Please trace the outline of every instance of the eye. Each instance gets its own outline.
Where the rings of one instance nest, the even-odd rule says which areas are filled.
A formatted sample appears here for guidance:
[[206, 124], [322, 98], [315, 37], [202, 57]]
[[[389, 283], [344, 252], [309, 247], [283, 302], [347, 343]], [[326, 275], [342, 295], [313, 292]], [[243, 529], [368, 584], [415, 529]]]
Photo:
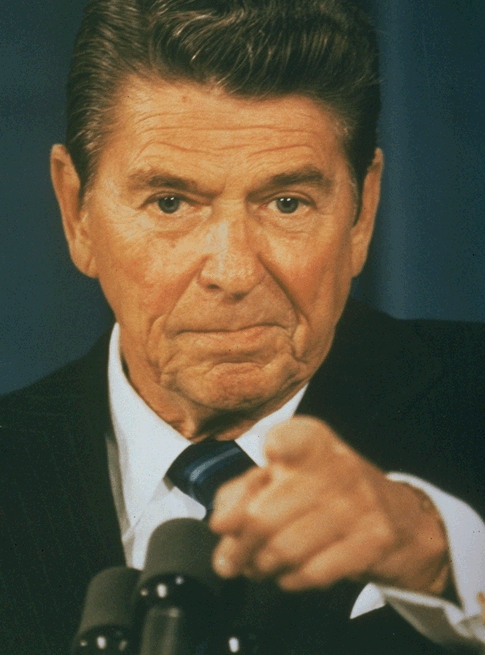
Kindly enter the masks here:
[[170, 214], [175, 213], [179, 209], [181, 202], [180, 198], [173, 196], [166, 196], [157, 200], [157, 204], [161, 211], [165, 213]]
[[276, 200], [276, 204], [279, 211], [287, 214], [294, 213], [299, 208], [300, 204], [300, 199], [293, 197], [281, 197]]

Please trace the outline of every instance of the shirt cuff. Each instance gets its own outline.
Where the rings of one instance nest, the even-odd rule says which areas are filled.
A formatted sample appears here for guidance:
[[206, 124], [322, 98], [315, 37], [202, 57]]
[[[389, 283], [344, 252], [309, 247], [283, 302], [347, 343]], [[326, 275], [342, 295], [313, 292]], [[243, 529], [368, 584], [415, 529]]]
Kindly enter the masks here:
[[407, 483], [426, 493], [440, 513], [447, 533], [452, 573], [457, 594], [461, 602], [461, 607], [434, 596], [381, 585], [368, 584], [357, 599], [351, 614], [353, 618], [383, 606], [387, 602], [406, 620], [421, 633], [433, 641], [446, 645], [458, 644], [474, 646], [478, 649], [480, 645], [485, 645], [485, 608], [480, 604], [478, 597], [480, 593], [485, 593], [485, 525], [476, 512], [463, 502], [420, 479], [410, 475], [398, 473], [390, 473], [387, 477], [392, 480]]

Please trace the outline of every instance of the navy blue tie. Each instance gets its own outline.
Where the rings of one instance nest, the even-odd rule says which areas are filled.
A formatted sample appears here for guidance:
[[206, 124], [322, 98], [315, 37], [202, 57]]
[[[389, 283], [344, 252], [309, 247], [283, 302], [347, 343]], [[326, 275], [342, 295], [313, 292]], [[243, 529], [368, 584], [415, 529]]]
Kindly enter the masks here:
[[166, 474], [170, 481], [182, 491], [206, 507], [207, 513], [205, 518], [208, 519], [213, 509], [214, 498], [219, 487], [229, 480], [242, 474], [256, 463], [233, 441], [204, 441], [199, 443], [191, 445], [180, 454], [171, 465]]

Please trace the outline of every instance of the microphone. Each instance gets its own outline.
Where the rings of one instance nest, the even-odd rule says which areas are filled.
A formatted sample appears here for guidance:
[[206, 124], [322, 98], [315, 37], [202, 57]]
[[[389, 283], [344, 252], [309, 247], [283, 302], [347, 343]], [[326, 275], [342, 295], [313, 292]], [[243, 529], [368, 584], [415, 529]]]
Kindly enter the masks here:
[[132, 628], [133, 610], [132, 603], [133, 593], [139, 577], [139, 570], [120, 566], [110, 568], [102, 571], [93, 578], [88, 587], [80, 625], [71, 649], [71, 655], [92, 655], [102, 653], [106, 655], [128, 655], [132, 651], [133, 641]]
[[218, 539], [203, 522], [193, 519], [173, 519], [159, 526], [152, 535], [148, 546], [145, 569], [140, 576], [136, 592], [136, 614], [142, 626], [139, 655], [194, 655], [198, 646], [207, 640], [216, 627], [220, 612], [219, 599], [224, 582], [212, 569], [211, 556]]

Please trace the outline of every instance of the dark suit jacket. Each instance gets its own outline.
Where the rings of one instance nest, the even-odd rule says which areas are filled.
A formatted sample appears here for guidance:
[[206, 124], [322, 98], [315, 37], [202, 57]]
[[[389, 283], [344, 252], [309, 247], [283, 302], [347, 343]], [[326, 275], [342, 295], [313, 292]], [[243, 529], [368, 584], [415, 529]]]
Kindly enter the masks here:
[[[102, 568], [125, 563], [108, 474], [104, 436], [109, 428], [106, 369], [108, 337], [104, 337], [87, 356], [26, 389], [7, 396], [0, 403], [0, 446], [1, 452], [0, 655], [59, 655], [67, 653], [78, 622], [87, 583]], [[325, 419], [357, 450], [385, 470], [400, 470], [417, 475], [460, 497], [485, 515], [484, 419], [485, 401], [485, 328], [479, 325], [425, 321], [399, 321], [350, 301], [340, 323], [331, 352], [311, 382], [298, 411]], [[388, 607], [349, 622], [349, 611], [361, 587], [343, 582], [328, 591], [282, 596], [270, 585], [249, 588], [247, 605], [237, 620], [263, 633], [263, 654], [316, 655], [321, 653], [410, 654], [443, 652], [414, 631]]]

